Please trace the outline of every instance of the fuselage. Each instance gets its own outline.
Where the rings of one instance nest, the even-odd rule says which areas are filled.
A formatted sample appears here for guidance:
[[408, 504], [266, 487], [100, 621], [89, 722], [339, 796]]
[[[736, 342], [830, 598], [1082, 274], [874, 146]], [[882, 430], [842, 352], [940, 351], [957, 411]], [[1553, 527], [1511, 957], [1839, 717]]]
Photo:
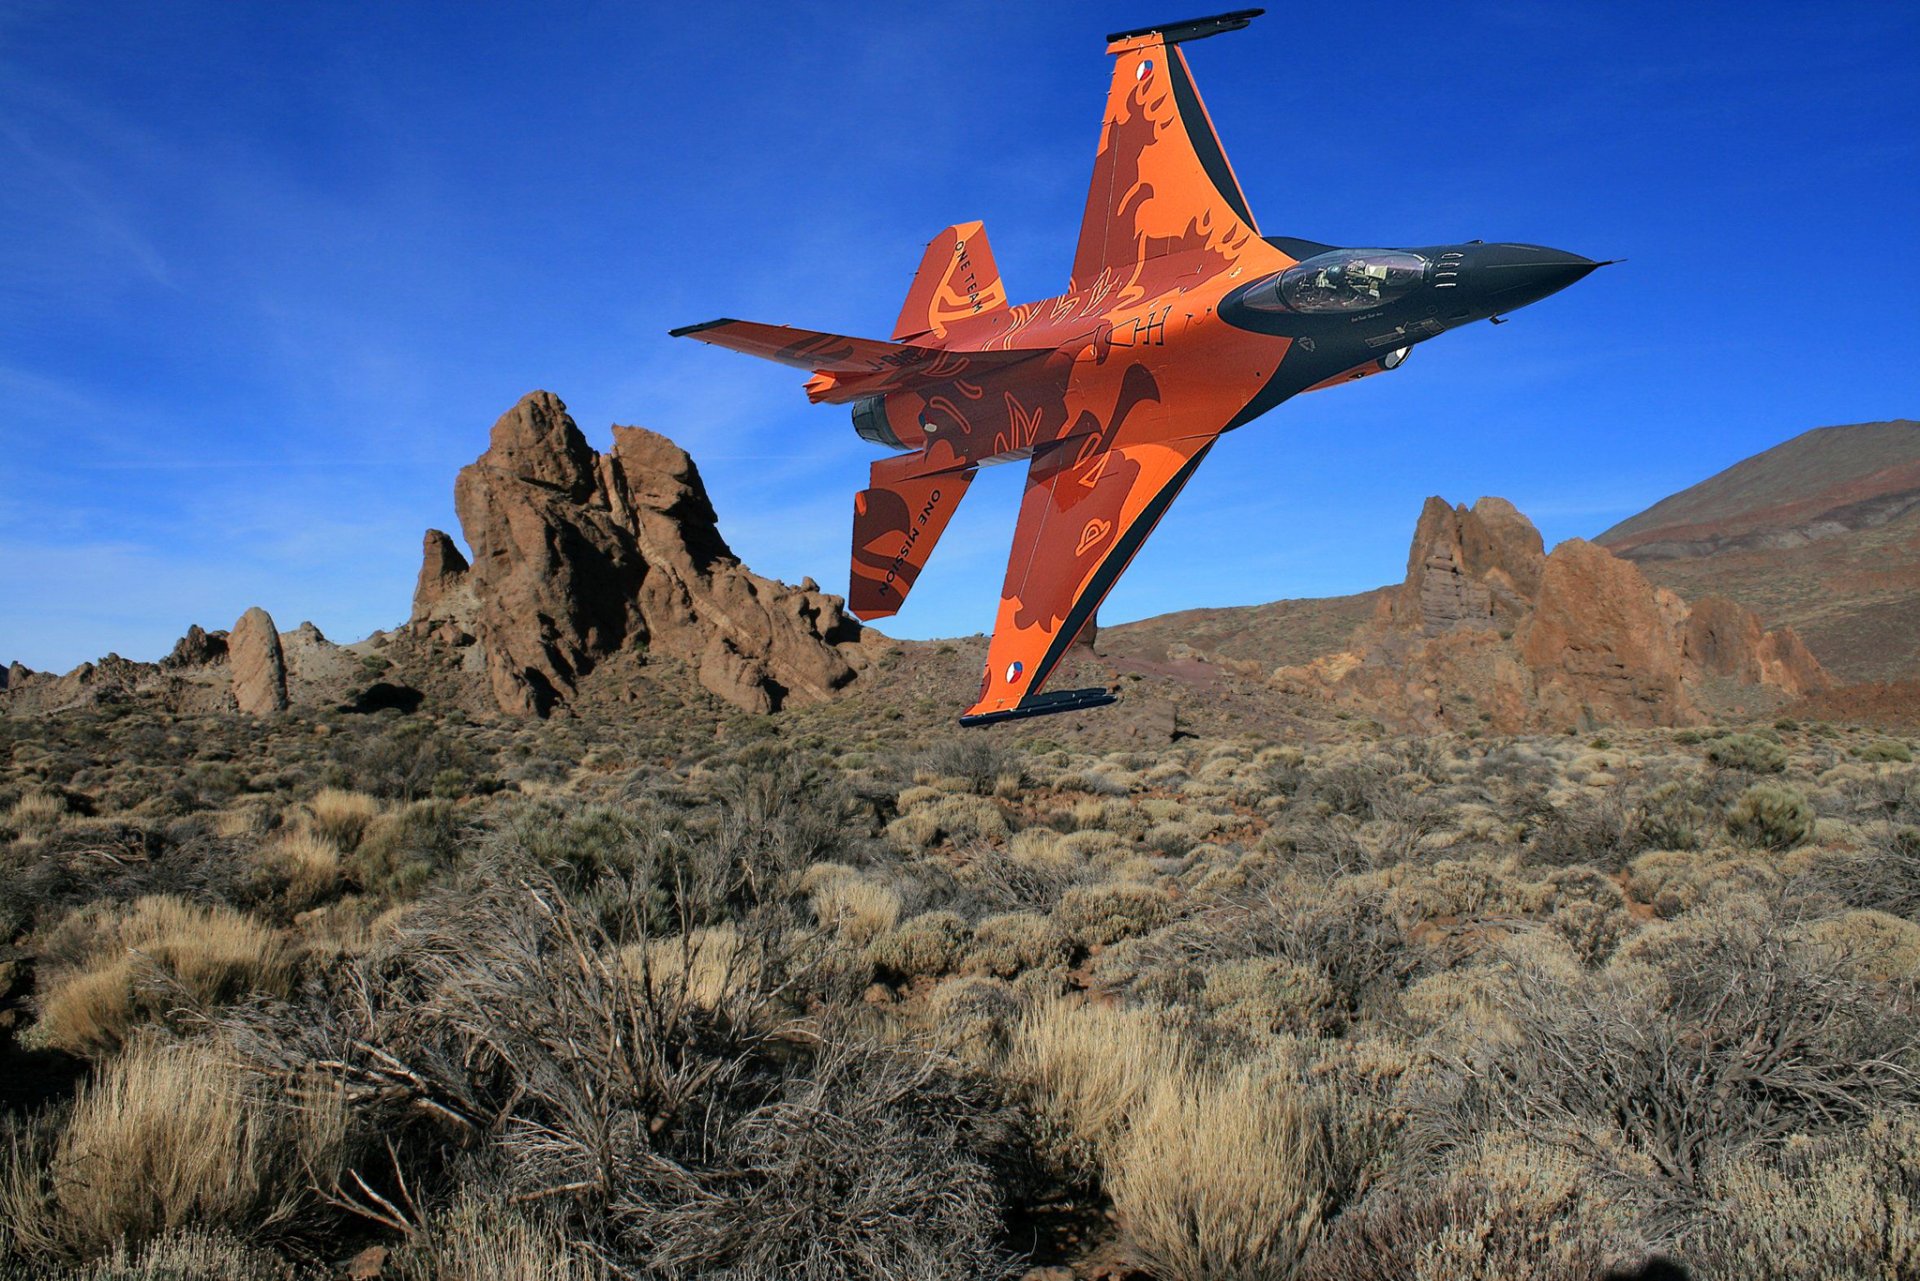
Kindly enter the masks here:
[[[1599, 265], [1585, 258], [1537, 246], [1473, 242], [1408, 250], [1336, 249], [1295, 240], [1249, 238], [1228, 255], [1206, 250], [1148, 260], [1124, 280], [1103, 274], [1089, 289], [954, 320], [943, 334], [917, 341], [952, 355], [955, 376], [928, 386], [858, 400], [853, 414], [861, 435], [897, 449], [922, 451], [928, 470], [1020, 460], [1051, 443], [1085, 437], [1088, 452], [1167, 433], [1190, 432], [1196, 419], [1241, 426], [1295, 394], [1395, 369], [1412, 346], [1461, 325], [1501, 315], [1567, 286]], [[966, 352], [1032, 351], [1032, 358], [990, 371], [971, 369]]]

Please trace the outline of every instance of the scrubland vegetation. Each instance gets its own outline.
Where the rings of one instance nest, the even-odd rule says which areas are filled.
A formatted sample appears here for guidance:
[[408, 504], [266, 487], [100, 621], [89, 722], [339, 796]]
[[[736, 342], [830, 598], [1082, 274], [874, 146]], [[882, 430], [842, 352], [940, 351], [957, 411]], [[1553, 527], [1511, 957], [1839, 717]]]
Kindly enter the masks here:
[[949, 736], [839, 717], [517, 725], [380, 714], [179, 721], [112, 707], [46, 721], [0, 720], [1, 1075], [0, 1276], [152, 1279], [337, 1277], [356, 1254], [395, 1278], [996, 1278], [1050, 1265], [1184, 1281], [1589, 1278], [1665, 1255], [1700, 1278], [1916, 1276], [1920, 1274], [1920, 779], [1908, 741], [1821, 725], [1525, 738], [1382, 739], [1340, 723], [1314, 743], [1184, 740], [1151, 752], [1079, 752], [1030, 731]]

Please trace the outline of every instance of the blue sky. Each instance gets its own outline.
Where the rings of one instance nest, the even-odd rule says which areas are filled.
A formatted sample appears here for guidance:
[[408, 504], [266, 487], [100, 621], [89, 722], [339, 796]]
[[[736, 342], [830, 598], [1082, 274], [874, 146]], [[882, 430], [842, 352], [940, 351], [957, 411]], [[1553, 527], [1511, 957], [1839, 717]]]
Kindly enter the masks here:
[[[528, 389], [557, 391], [598, 446], [613, 421], [660, 429], [694, 452], [734, 548], [759, 572], [845, 590], [850, 500], [873, 456], [839, 407], [808, 407], [795, 372], [664, 336], [667, 328], [723, 314], [884, 336], [927, 238], [951, 222], [981, 217], [1017, 301], [1057, 293], [1069, 267], [1106, 85], [1105, 31], [1212, 10], [1205, 0], [1107, 4], [646, 5], [330, 4], [0, 2], [0, 656], [58, 670], [109, 651], [154, 659], [192, 622], [225, 627], [249, 604], [348, 640], [405, 619], [424, 527], [454, 530], [452, 476], [484, 448], [490, 423]], [[1513, 238], [1627, 261], [1495, 327], [1478, 325], [1423, 346], [1395, 375], [1290, 402], [1219, 446], [1101, 612], [1106, 623], [1174, 609], [1360, 590], [1398, 577], [1422, 498], [1509, 496], [1554, 540], [1590, 534], [1729, 463], [1814, 426], [1920, 414], [1920, 305], [1913, 265], [1920, 224], [1920, 18], [1910, 6], [1575, 3], [1281, 6], [1245, 31], [1190, 46], [1190, 62], [1264, 232], [1363, 246]], [[991, 624], [1023, 469], [1005, 466], [977, 482], [892, 634], [959, 636]]]

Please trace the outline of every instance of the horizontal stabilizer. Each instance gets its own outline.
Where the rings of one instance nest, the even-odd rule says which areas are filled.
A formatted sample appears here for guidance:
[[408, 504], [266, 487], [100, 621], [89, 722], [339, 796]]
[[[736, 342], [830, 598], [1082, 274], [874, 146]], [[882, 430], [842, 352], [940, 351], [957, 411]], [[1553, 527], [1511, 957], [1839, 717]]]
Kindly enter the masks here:
[[668, 331], [671, 337], [685, 337], [816, 373], [807, 384], [808, 397], [815, 402], [846, 403], [864, 396], [921, 387], [1008, 366], [1048, 354], [1041, 350], [958, 351], [724, 318]]
[[976, 473], [972, 468], [912, 476], [910, 467], [921, 460], [916, 456], [880, 460], [871, 465], [871, 486], [856, 495], [848, 605], [856, 616], [867, 621], [897, 614]]

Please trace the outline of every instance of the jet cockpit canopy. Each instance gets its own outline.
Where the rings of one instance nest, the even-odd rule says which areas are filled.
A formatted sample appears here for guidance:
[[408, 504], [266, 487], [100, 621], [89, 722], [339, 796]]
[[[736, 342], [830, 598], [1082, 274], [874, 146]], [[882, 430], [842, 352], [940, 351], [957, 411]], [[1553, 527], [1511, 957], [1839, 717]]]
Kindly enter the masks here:
[[1314, 314], [1363, 312], [1390, 304], [1405, 296], [1424, 279], [1429, 264], [1425, 258], [1407, 251], [1379, 249], [1347, 249], [1311, 256], [1249, 290], [1242, 301], [1259, 310]]

